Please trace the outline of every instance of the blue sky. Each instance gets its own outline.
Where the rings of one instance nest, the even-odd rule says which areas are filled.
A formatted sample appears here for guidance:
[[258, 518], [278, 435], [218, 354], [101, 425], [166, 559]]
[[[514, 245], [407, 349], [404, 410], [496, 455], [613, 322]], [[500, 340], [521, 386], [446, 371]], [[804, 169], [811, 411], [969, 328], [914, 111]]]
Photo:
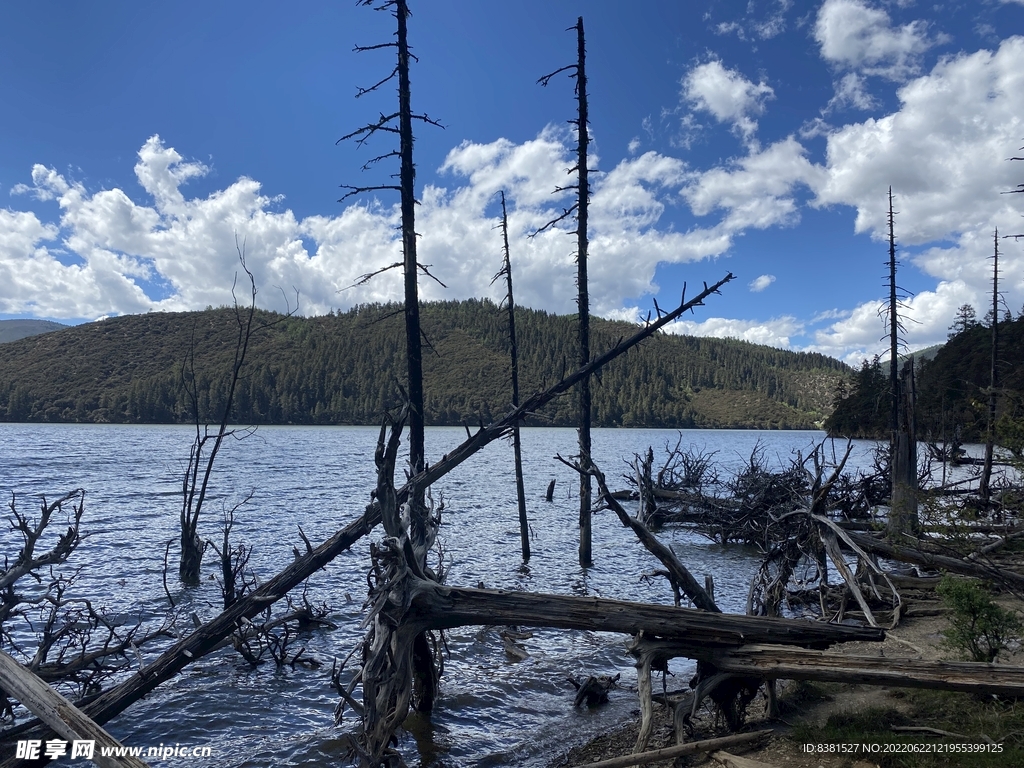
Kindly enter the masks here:
[[[751, 0], [747, 2], [486, 2], [423, 0], [412, 2], [413, 106], [446, 126], [416, 128], [419, 257], [448, 288], [422, 282], [425, 300], [499, 295], [489, 283], [501, 260], [496, 197], [503, 188], [509, 200], [517, 303], [561, 313], [574, 311], [574, 238], [560, 230], [527, 237], [570, 201], [552, 193], [572, 164], [573, 84], [563, 75], [541, 89], [536, 78], [575, 60], [575, 34], [564, 30], [585, 16], [593, 142], [591, 278], [592, 310], [606, 317], [633, 318], [653, 305], [673, 306], [684, 281], [693, 286], [733, 272], [738, 278], [675, 330], [825, 352], [853, 363], [884, 348], [877, 306], [884, 293], [886, 192], [894, 188], [902, 286], [909, 291], [908, 345], [913, 349], [943, 340], [957, 306], [972, 302], [983, 315], [991, 273], [992, 232], [1024, 232], [1024, 196], [999, 194], [1024, 181], [1024, 163], [1009, 162], [1024, 142], [1024, 0], [924, 3], [911, 0]], [[236, 266], [235, 237], [242, 239], [265, 306], [279, 310], [297, 290], [304, 315], [401, 297], [397, 274], [352, 289], [357, 277], [399, 259], [396, 201], [389, 193], [338, 203], [342, 184], [381, 185], [398, 166], [361, 173], [364, 162], [393, 148], [385, 138], [363, 148], [335, 140], [396, 105], [393, 88], [355, 100], [356, 88], [376, 82], [394, 66], [391, 50], [355, 54], [353, 47], [392, 40], [394, 19], [352, 2], [91, 3], [42, 1], [7, 7], [0, 41], [0, 318], [35, 317], [76, 323], [116, 314], [193, 309], [228, 303]], [[1024, 244], [1003, 240], [1003, 294], [1015, 315], [1024, 303]]]

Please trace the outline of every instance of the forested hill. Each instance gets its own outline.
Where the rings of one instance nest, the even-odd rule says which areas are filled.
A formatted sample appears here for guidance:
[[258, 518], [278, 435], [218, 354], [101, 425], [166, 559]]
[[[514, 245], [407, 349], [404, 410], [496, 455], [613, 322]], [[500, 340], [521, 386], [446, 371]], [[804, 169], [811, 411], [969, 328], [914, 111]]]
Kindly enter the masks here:
[[[10, 421], [189, 422], [193, 417], [181, 384], [182, 366], [193, 338], [202, 420], [215, 420], [223, 403], [238, 332], [233, 309], [188, 313], [155, 313], [107, 319], [0, 346], [0, 418]], [[828, 416], [837, 381], [850, 373], [839, 361], [817, 354], [793, 353], [742, 341], [658, 335], [608, 366], [593, 387], [594, 424], [602, 426], [811, 428]], [[398, 306], [369, 305], [336, 315], [306, 318], [258, 314], [259, 322], [271, 325], [255, 333], [232, 412], [233, 423], [274, 424], [378, 424], [383, 410], [400, 402], [398, 382], [404, 378], [404, 321]], [[486, 423], [507, 412], [511, 401], [506, 312], [486, 300], [423, 304], [421, 311], [424, 335], [425, 413], [429, 425]], [[517, 308], [521, 390], [526, 395], [551, 384], [575, 368], [575, 318]], [[591, 348], [596, 356], [636, 330], [632, 325], [593, 319]], [[574, 424], [574, 398], [565, 396], [552, 403], [533, 423]]]
[[[917, 397], [916, 418], [918, 439], [930, 441], [952, 440], [956, 431], [964, 442], [983, 442], [987, 420], [991, 362], [991, 328], [974, 324], [952, 338], [938, 350], [932, 359], [918, 362], [916, 380]], [[888, 437], [889, 403], [888, 362], [864, 362], [845, 399], [840, 401], [825, 425], [830, 434], [858, 437]], [[997, 443], [1024, 450], [1024, 318], [999, 323], [999, 353], [997, 357]]]
[[62, 324], [50, 321], [31, 319], [12, 319], [10, 320], [0, 320], [0, 344], [44, 333], [55, 331], [68, 327]]

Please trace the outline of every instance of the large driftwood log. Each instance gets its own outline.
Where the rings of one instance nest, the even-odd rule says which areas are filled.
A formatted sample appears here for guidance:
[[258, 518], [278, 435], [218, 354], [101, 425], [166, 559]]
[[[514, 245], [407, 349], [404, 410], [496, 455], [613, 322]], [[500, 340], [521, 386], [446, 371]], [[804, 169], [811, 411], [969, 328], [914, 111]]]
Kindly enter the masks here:
[[1024, 667], [970, 662], [955, 662], [854, 655], [773, 645], [752, 645], [709, 651], [704, 657], [720, 669], [741, 674], [757, 675], [767, 678], [840, 682], [936, 689], [1013, 696], [1024, 696]]
[[714, 613], [692, 609], [599, 598], [443, 586], [420, 581], [409, 589], [409, 609], [403, 620], [418, 630], [449, 629], [460, 626], [502, 624], [613, 632], [635, 635], [643, 632], [646, 636], [677, 639], [694, 649], [731, 647], [764, 642], [820, 648], [847, 641], [880, 641], [884, 639], [883, 629], [830, 624], [814, 621]]
[[146, 768], [147, 764], [133, 756], [114, 757], [101, 755], [101, 750], [108, 748], [123, 750], [123, 746], [113, 737], [40, 679], [5, 652], [0, 651], [0, 686], [53, 729], [58, 736], [67, 741], [90, 740], [95, 741], [93, 761], [102, 768]]
[[891, 542], [851, 531], [846, 534], [852, 542], [866, 551], [889, 559], [901, 561], [1003, 583], [1015, 589], [1024, 589], [1024, 575], [945, 555], [934, 554], [906, 546], [892, 544]]
[[643, 765], [680, 756], [705, 752], [710, 752], [727, 747], [734, 747], [740, 745], [749, 745], [770, 737], [772, 730], [762, 730], [755, 732], [740, 734], [677, 745], [647, 752], [619, 757], [588, 764], [583, 768], [628, 768], [635, 765]]

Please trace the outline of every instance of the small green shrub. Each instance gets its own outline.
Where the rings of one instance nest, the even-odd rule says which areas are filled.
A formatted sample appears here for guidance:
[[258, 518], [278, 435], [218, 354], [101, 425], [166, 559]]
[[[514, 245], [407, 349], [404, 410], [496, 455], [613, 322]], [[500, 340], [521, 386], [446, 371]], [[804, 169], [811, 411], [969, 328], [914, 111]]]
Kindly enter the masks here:
[[1002, 608], [995, 603], [987, 589], [977, 581], [955, 578], [946, 574], [936, 589], [943, 602], [951, 610], [950, 627], [943, 631], [946, 646], [963, 654], [968, 660], [991, 663], [1013, 641], [1019, 639], [1022, 629], [1020, 620], [1015, 612]]

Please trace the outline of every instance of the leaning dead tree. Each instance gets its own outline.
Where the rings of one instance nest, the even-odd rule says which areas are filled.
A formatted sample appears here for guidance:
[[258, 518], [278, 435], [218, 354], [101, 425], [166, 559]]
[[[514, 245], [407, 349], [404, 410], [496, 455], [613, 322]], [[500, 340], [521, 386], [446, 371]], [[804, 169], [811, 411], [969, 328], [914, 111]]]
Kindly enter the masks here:
[[[538, 231], [542, 231], [564, 220], [575, 216], [577, 241], [577, 265], [579, 366], [586, 366], [590, 359], [589, 298], [587, 269], [588, 251], [588, 212], [590, 193], [588, 173], [588, 151], [589, 145], [587, 87], [585, 64], [586, 53], [583, 19], [581, 15], [573, 28], [577, 33], [578, 60], [576, 64], [565, 66], [540, 78], [538, 83], [546, 87], [555, 75], [567, 71], [575, 82], [575, 91], [578, 104], [577, 119], [568, 121], [577, 127], [577, 162], [568, 172], [577, 174], [577, 183], [556, 188], [556, 193], [576, 189], [577, 201]], [[579, 561], [581, 566], [592, 565], [591, 507], [592, 503], [591, 477], [584, 472], [580, 477], [580, 532]], [[590, 381], [584, 378], [578, 388], [579, 456], [582, 467], [589, 465], [591, 457], [591, 429], [592, 411]]]
[[[508, 326], [511, 369], [512, 403], [513, 408], [518, 408], [520, 398], [519, 383], [518, 348], [515, 323], [515, 312], [512, 271], [508, 235], [508, 221], [504, 190], [501, 194], [503, 249], [503, 266], [493, 278], [492, 283], [502, 277], [506, 279], [507, 291], [505, 302], [508, 314]], [[514, 463], [521, 542], [521, 547], [523, 562], [527, 563], [530, 558], [529, 523], [527, 515], [522, 464], [520, 427], [516, 423], [513, 427], [512, 437], [514, 454]]]

